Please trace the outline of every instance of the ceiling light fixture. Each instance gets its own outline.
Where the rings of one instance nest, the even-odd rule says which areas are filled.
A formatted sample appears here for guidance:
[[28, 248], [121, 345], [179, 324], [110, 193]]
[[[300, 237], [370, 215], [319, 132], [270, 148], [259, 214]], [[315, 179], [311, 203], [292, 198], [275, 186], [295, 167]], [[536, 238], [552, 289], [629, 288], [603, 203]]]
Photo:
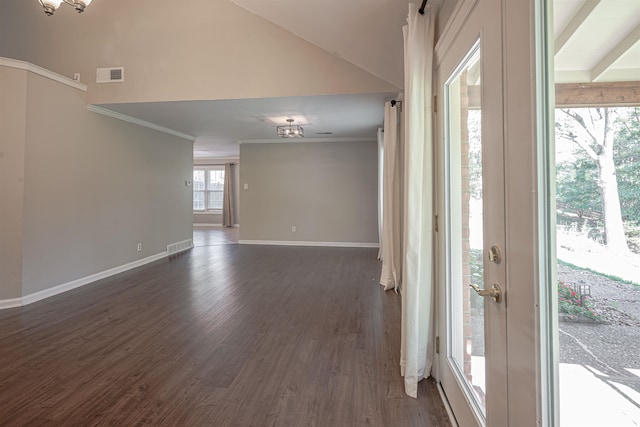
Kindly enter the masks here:
[[78, 13], [82, 13], [92, 0], [39, 0], [40, 4], [43, 6], [45, 14], [49, 16], [53, 15], [55, 11], [63, 2], [68, 4], [74, 7]]
[[304, 129], [299, 125], [293, 125], [294, 119], [287, 119], [288, 125], [277, 126], [277, 135], [282, 138], [299, 138], [304, 137]]

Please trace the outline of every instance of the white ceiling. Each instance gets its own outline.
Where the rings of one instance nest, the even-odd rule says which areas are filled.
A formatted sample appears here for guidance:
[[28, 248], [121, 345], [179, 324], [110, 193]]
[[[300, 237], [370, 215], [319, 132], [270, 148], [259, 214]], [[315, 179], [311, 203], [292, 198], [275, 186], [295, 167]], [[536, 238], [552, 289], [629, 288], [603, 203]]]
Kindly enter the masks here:
[[554, 0], [554, 20], [556, 83], [568, 83], [634, 81], [640, 80], [640, 0]]
[[[234, 3], [270, 21], [303, 39], [339, 57], [400, 88], [403, 84], [403, 40], [402, 27], [406, 22], [409, 0], [230, 0]], [[416, 4], [421, 0], [414, 0]]]
[[[360, 139], [375, 137], [377, 127], [382, 124], [384, 102], [398, 95], [393, 93], [231, 100], [122, 104], [102, 105], [106, 108], [191, 135], [195, 136], [194, 157], [236, 157], [239, 152], [238, 142], [282, 141], [275, 138], [275, 127], [289, 117], [305, 120], [305, 141], [315, 137]], [[303, 39], [401, 88], [403, 76], [403, 46], [401, 29], [406, 20], [408, 0], [230, 0], [238, 5], [270, 21]], [[640, 81], [640, 0], [554, 0], [554, 20], [556, 79], [557, 83], [577, 83], [597, 81]], [[333, 132], [333, 135], [316, 135], [322, 132]]]
[[[194, 148], [194, 157], [237, 157], [239, 153], [239, 142], [287, 142], [275, 136], [277, 124], [285, 124], [286, 117], [305, 118], [305, 142], [313, 138], [334, 139], [346, 138], [352, 140], [375, 139], [378, 127], [383, 123], [384, 102], [396, 98], [398, 93], [387, 93], [256, 99], [148, 103], [100, 105], [102, 107], [196, 137]], [[399, 88], [403, 87], [403, 44], [402, 27], [406, 21], [409, 0], [230, 0], [241, 7], [287, 30], [306, 41], [332, 53]], [[318, 132], [332, 132], [332, 135], [317, 135]], [[271, 119], [280, 117], [280, 122], [276, 124]]]
[[[289, 142], [294, 140], [282, 140], [276, 136], [276, 125], [286, 125], [286, 119], [290, 117], [295, 119], [294, 124], [300, 124], [304, 129], [305, 141], [322, 139], [327, 140], [346, 139], [350, 140], [375, 139], [377, 128], [382, 125], [384, 101], [393, 99], [395, 93], [376, 93], [343, 95], [230, 100], [163, 102], [124, 104], [106, 104], [101, 107], [156, 124], [196, 137], [194, 148], [194, 157], [238, 157], [240, 142]], [[331, 131], [331, 135], [322, 134]]]

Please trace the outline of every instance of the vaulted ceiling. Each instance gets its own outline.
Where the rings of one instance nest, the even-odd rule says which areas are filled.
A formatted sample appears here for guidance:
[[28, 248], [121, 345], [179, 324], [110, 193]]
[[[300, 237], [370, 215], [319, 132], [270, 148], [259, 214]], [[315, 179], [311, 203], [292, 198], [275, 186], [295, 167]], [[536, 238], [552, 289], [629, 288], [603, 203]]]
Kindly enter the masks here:
[[[345, 95], [331, 103], [330, 97], [305, 97], [297, 99], [238, 100], [231, 104], [220, 101], [202, 102], [198, 104], [165, 103], [165, 105], [113, 105], [109, 107], [127, 114], [174, 128], [198, 136], [195, 149], [198, 156], [230, 155], [237, 150], [236, 140], [262, 140], [273, 137], [271, 128], [253, 129], [246, 122], [246, 117], [261, 117], [294, 114], [293, 107], [312, 112], [313, 120], [308, 126], [312, 134], [334, 130], [334, 136], [373, 137], [375, 125], [382, 121], [382, 102], [395, 94], [387, 93], [375, 96]], [[335, 55], [390, 83], [399, 89], [403, 87], [403, 58], [402, 27], [406, 20], [408, 0], [230, 0], [235, 4], [283, 28], [298, 37]], [[556, 83], [570, 83], [640, 81], [640, 0], [553, 0]], [[215, 110], [220, 111], [220, 120], [202, 120], [197, 117]], [[356, 104], [366, 109], [368, 115], [352, 116]], [[338, 105], [347, 106], [342, 114], [334, 114], [331, 108]], [[230, 107], [244, 113], [228, 116], [223, 112]], [[349, 123], [353, 123], [354, 128], [349, 130]], [[234, 135], [234, 129], [243, 130]]]
[[[403, 79], [403, 57], [401, 28], [406, 20], [408, 0], [325, 0], [321, 1], [279, 0], [230, 0], [235, 3], [308, 41], [401, 88]], [[553, 0], [556, 82], [563, 83], [640, 81], [640, 0]]]
[[[323, 0], [319, 1], [283, 0], [230, 0], [238, 5], [270, 21], [303, 39], [338, 56], [399, 88], [403, 86], [403, 42], [402, 27], [406, 22], [408, 0]], [[418, 4], [420, 0], [413, 0]]]
[[[403, 86], [403, 44], [402, 27], [406, 22], [408, 0], [229, 0], [247, 11], [275, 24], [296, 36], [348, 62], [385, 81], [398, 90], [375, 93], [252, 99], [116, 104], [105, 104], [100, 106], [111, 110], [195, 136], [194, 157], [219, 157], [238, 156], [239, 142], [289, 142], [276, 137], [276, 124], [283, 124], [286, 117], [300, 118], [305, 129], [305, 140], [350, 140], [375, 139], [377, 127], [382, 126], [384, 102], [396, 97]], [[273, 117], [281, 117], [281, 123], [273, 123]]]

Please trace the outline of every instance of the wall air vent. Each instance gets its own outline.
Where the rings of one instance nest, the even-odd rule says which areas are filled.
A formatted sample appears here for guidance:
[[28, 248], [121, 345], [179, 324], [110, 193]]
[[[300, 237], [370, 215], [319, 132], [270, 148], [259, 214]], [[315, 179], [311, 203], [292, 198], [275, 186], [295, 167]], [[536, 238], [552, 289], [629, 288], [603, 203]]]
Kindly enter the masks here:
[[98, 68], [96, 75], [96, 83], [122, 82], [124, 82], [124, 67], [110, 67], [108, 68]]

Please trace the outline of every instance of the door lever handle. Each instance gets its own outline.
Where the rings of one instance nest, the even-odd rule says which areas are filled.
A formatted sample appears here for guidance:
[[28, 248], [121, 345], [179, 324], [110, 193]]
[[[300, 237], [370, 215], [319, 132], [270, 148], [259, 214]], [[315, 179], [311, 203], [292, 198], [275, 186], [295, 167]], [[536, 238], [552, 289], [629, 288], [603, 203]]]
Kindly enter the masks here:
[[491, 297], [496, 303], [500, 303], [502, 300], [502, 293], [500, 288], [498, 284], [494, 283], [491, 289], [480, 289], [478, 285], [472, 284], [468, 285], [480, 296], [485, 297]]

